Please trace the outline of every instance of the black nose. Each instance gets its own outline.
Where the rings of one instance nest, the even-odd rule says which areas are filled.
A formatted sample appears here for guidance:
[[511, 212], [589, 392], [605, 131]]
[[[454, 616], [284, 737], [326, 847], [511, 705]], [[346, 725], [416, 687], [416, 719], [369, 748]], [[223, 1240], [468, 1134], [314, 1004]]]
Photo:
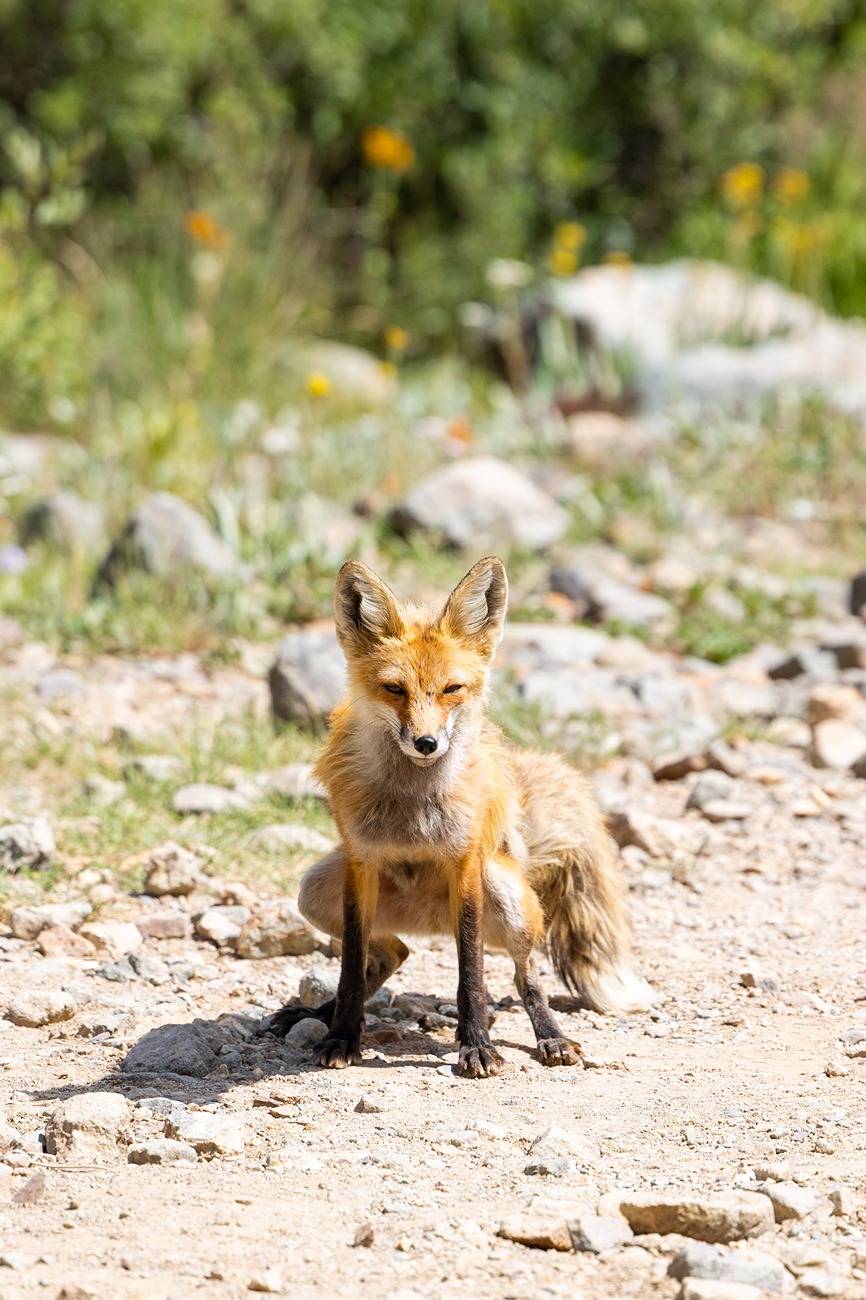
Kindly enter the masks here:
[[435, 737], [431, 735], [423, 735], [416, 738], [414, 742], [415, 749], [425, 756], [428, 756], [436, 751], [437, 747], [437, 741]]

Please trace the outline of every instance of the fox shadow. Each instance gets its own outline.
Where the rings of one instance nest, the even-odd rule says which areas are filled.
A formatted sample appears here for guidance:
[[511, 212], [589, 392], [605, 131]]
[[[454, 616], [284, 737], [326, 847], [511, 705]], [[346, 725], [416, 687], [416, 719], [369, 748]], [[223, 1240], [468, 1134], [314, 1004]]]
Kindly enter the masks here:
[[[119, 1066], [87, 1084], [68, 1083], [31, 1090], [32, 1099], [60, 1101], [90, 1092], [116, 1092], [136, 1100], [157, 1097], [193, 1104], [206, 1104], [233, 1090], [267, 1080], [277, 1083], [314, 1076], [324, 1090], [330, 1071], [321, 1070], [314, 1058], [314, 1041], [300, 1046], [268, 1031], [271, 1018], [236, 1012], [226, 1012], [212, 1019], [198, 1018], [188, 1022], [169, 1021], [149, 1029], [129, 1046]], [[439, 1069], [451, 1063], [456, 1047], [451, 1024], [437, 1024], [432, 1032], [410, 1023], [368, 1017], [362, 1044], [364, 1069]], [[501, 1038], [496, 1030], [496, 1011], [490, 1009], [493, 1044], [533, 1054], [527, 1045]], [[431, 1003], [430, 1017], [435, 1016], [435, 1000], [424, 994], [409, 994], [419, 1004]]]

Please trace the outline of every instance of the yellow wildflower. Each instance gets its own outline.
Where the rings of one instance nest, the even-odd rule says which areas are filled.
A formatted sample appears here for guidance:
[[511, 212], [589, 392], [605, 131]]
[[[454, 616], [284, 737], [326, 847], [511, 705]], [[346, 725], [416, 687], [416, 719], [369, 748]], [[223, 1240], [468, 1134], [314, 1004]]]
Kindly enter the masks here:
[[548, 265], [551, 272], [558, 276], [568, 276], [576, 271], [578, 264], [577, 254], [572, 250], [561, 246], [557, 246], [551, 249], [548, 258]]
[[191, 210], [186, 213], [184, 219], [184, 227], [187, 234], [197, 243], [205, 247], [217, 250], [225, 249], [230, 241], [230, 234], [222, 228], [210, 214], [202, 210]]
[[581, 249], [586, 242], [587, 232], [584, 226], [576, 222], [565, 222], [557, 225], [554, 231], [554, 245], [575, 252]]
[[411, 167], [415, 159], [415, 152], [408, 138], [400, 132], [384, 126], [371, 126], [364, 131], [362, 137], [362, 151], [365, 161], [371, 166], [402, 173]]
[[773, 192], [777, 199], [785, 206], [792, 206], [806, 198], [810, 191], [811, 185], [809, 176], [803, 169], [792, 167], [784, 167], [776, 174], [773, 184]]
[[395, 364], [389, 360], [381, 360], [379, 363], [379, 370], [383, 377], [390, 380], [395, 378], [397, 371]]
[[611, 250], [605, 255], [604, 260], [605, 264], [618, 266], [627, 267], [632, 265], [632, 259], [630, 255], [623, 250]]
[[327, 375], [320, 371], [313, 371], [308, 376], [306, 382], [306, 390], [308, 395], [312, 398], [317, 399], [326, 397], [330, 393], [331, 387], [331, 382]]
[[747, 207], [759, 201], [763, 190], [764, 176], [763, 168], [759, 164], [752, 162], [742, 162], [727, 170], [722, 177], [722, 192], [725, 199], [736, 207]]
[[405, 351], [409, 344], [410, 340], [408, 332], [403, 328], [397, 325], [393, 325], [386, 328], [384, 337], [386, 346], [390, 352], [401, 353]]
[[774, 228], [774, 235], [791, 257], [796, 259], [808, 257], [818, 249], [825, 239], [825, 230], [817, 223], [804, 223], [781, 219]]

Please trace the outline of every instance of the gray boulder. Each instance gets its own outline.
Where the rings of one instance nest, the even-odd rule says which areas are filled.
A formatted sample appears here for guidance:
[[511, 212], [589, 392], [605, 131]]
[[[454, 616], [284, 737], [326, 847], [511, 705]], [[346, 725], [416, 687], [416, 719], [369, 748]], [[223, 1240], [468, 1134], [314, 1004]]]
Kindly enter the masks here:
[[275, 716], [284, 720], [313, 725], [323, 722], [340, 701], [348, 688], [345, 662], [333, 630], [305, 629], [285, 636], [269, 673], [272, 708]]
[[97, 503], [84, 500], [74, 492], [61, 490], [34, 503], [26, 511], [19, 522], [19, 534], [22, 544], [26, 546], [42, 540], [73, 551], [98, 551], [105, 543], [105, 522], [103, 510]]
[[99, 573], [99, 581], [112, 584], [125, 569], [138, 568], [160, 577], [171, 578], [184, 571], [193, 572], [212, 579], [227, 580], [238, 576], [240, 569], [238, 557], [230, 546], [218, 536], [206, 519], [183, 500], [167, 492], [158, 492], [147, 497], [136, 509], [104, 560]]
[[217, 1052], [224, 1038], [213, 1025], [197, 1020], [187, 1024], [172, 1023], [161, 1025], [149, 1031], [130, 1049], [122, 1065], [123, 1070], [130, 1073], [176, 1074], [199, 1078], [205, 1077], [217, 1064]]
[[560, 539], [568, 528], [568, 515], [560, 505], [521, 472], [504, 461], [488, 455], [457, 461], [434, 471], [413, 488], [392, 515], [392, 523], [399, 533], [408, 533], [418, 528], [458, 548], [496, 548], [501, 545], [515, 544], [530, 550], [541, 550]]

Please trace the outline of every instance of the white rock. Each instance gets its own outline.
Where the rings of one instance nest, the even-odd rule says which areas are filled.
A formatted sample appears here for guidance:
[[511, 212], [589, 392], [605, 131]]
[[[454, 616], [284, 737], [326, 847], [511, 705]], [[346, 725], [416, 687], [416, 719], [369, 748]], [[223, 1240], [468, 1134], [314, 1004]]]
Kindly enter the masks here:
[[20, 994], [8, 1005], [6, 1013], [8, 1018], [17, 1025], [37, 1028], [49, 1024], [71, 1019], [75, 1015], [78, 1008], [75, 1000], [70, 994], [56, 991], [33, 991]]
[[222, 906], [218, 905], [208, 909], [195, 920], [195, 929], [198, 936], [214, 943], [220, 947], [233, 945], [238, 938], [250, 915], [248, 907], [228, 905]]
[[239, 1114], [222, 1114], [207, 1112], [184, 1112], [167, 1118], [165, 1128], [166, 1134], [192, 1146], [198, 1154], [205, 1157], [243, 1153], [247, 1138], [247, 1125], [245, 1117]]
[[66, 1159], [74, 1158], [84, 1160], [114, 1154], [119, 1146], [128, 1140], [128, 1125], [132, 1108], [125, 1098], [115, 1093], [91, 1092], [74, 1096], [61, 1103], [46, 1123], [45, 1138], [47, 1152]]
[[14, 909], [10, 917], [10, 928], [16, 937], [29, 940], [35, 939], [43, 929], [51, 926], [64, 925], [74, 930], [85, 920], [92, 910], [92, 905], [83, 899], [64, 903], [52, 903], [36, 906], [21, 906]]
[[137, 926], [130, 922], [106, 920], [108, 921], [89, 921], [80, 927], [79, 933], [93, 944], [99, 954], [117, 960], [137, 951], [143, 943], [143, 937]]
[[248, 800], [237, 791], [211, 783], [193, 783], [182, 787], [176, 792], [172, 800], [173, 810], [183, 815], [194, 814], [217, 814], [248, 808]]

